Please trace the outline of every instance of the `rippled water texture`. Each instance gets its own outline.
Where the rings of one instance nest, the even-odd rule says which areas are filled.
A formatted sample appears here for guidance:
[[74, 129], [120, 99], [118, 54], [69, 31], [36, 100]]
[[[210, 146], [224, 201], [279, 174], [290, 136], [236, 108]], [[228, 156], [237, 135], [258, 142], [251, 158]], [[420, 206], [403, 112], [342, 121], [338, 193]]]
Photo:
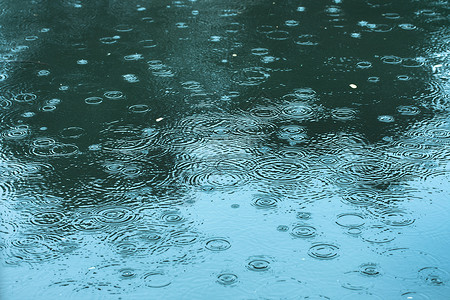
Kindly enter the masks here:
[[449, 2], [436, 0], [315, 0], [289, 1], [185, 0], [175, 1], [111, 0], [0, 0], [0, 251], [1, 255], [0, 298], [5, 300], [102, 299], [412, 299], [446, 300], [450, 298], [450, 117]]

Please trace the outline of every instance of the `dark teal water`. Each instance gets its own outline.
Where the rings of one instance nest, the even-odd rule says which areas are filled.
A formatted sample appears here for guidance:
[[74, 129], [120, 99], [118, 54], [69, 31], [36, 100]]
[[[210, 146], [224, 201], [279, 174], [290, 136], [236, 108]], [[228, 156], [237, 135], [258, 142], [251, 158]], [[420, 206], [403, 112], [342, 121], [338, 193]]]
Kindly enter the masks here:
[[1, 252], [0, 295], [2, 300], [56, 299], [450, 299], [450, 105], [450, 51], [449, 2], [441, 0], [223, 1], [0, 0], [0, 248]]

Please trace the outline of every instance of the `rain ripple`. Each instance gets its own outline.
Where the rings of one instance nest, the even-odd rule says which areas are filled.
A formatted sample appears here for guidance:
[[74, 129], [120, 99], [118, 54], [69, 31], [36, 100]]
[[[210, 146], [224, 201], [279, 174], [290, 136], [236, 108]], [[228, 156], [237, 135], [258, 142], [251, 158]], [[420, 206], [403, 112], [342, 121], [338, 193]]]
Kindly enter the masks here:
[[267, 158], [259, 162], [255, 168], [254, 172], [254, 176], [259, 179], [265, 180], [271, 182], [294, 182], [303, 179], [307, 174], [309, 167], [306, 163], [299, 161], [282, 160], [277, 158]]

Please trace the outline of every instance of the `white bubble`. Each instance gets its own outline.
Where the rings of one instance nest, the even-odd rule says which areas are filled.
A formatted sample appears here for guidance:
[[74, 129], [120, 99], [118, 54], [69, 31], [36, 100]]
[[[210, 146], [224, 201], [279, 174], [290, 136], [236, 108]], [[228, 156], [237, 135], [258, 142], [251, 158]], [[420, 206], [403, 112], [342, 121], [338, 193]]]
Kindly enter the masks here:
[[179, 22], [175, 24], [177, 28], [181, 29], [188, 28], [188, 25], [186, 23], [182, 22]]
[[125, 79], [124, 80], [130, 83], [134, 83], [139, 82], [139, 80], [137, 76], [133, 74], [126, 74], [121, 76]]
[[143, 55], [141, 54], [136, 53], [134, 54], [124, 56], [124, 59], [128, 61], [134, 61], [143, 59]]
[[222, 39], [221, 38], [220, 36], [211, 36], [209, 39], [209, 41], [214, 42], [218, 42]]
[[389, 115], [381, 115], [377, 117], [378, 121], [385, 123], [391, 123], [395, 121], [394, 117]]
[[46, 70], [40, 70], [37, 75], [40, 76], [48, 76], [50, 73], [50, 71]]

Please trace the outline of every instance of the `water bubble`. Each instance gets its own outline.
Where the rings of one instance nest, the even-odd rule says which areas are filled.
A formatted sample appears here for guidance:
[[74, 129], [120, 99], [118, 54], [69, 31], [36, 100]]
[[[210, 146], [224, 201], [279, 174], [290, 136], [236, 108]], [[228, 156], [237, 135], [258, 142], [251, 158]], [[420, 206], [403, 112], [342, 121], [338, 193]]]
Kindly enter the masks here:
[[200, 83], [195, 81], [185, 81], [187, 82], [183, 82], [182, 85], [183, 88], [188, 90], [201, 92], [202, 91], [202, 87]]
[[26, 103], [31, 102], [37, 99], [37, 96], [35, 94], [29, 93], [18, 93], [20, 94], [16, 94], [13, 99], [18, 102], [22, 103]]
[[317, 234], [317, 230], [313, 226], [305, 225], [297, 225], [292, 228], [291, 233], [292, 236], [300, 238], [311, 238], [316, 236]]
[[262, 258], [256, 258], [252, 259], [248, 262], [246, 267], [250, 270], [252, 271], [261, 272], [266, 271], [270, 269], [270, 261], [266, 259]]
[[368, 28], [372, 29], [373, 32], [379, 32], [383, 33], [388, 32], [392, 30], [392, 27], [387, 24], [371, 24], [374, 26], [368, 26]]
[[209, 39], [210, 42], [220, 42], [222, 38], [221, 36], [211, 36]]
[[73, 227], [77, 230], [85, 232], [97, 232], [102, 231], [106, 228], [108, 224], [102, 223], [101, 223], [97, 217], [93, 216], [81, 216], [73, 219], [72, 223], [71, 223]]
[[133, 61], [142, 60], [144, 58], [142, 54], [135, 53], [135, 54], [128, 55], [124, 56], [124, 60], [129, 61]]
[[342, 214], [339, 214], [337, 217], [336, 222], [339, 226], [351, 228], [359, 227], [364, 225], [365, 224], [365, 220], [363, 216], [357, 213], [346, 213]]
[[[18, 231], [18, 226], [16, 223], [8, 221], [0, 221], [0, 237], [4, 240], [8, 237], [14, 236]], [[1, 199], [6, 199], [4, 198], [3, 198], [3, 194]]]
[[198, 233], [194, 232], [186, 231], [182, 230], [180, 231], [176, 231], [171, 233], [170, 238], [171, 242], [179, 246], [190, 245], [196, 243], [200, 238]]
[[358, 68], [363, 69], [367, 69], [372, 67], [372, 63], [367, 61], [362, 61], [360, 62], [359, 62], [356, 64]]
[[117, 41], [118, 39], [114, 37], [103, 37], [99, 39], [101, 43], [106, 44], [112, 44], [117, 43]]
[[410, 77], [406, 75], [398, 75], [397, 78], [399, 81], [406, 81], [410, 80]]
[[184, 183], [194, 186], [204, 187], [208, 187], [214, 189], [221, 189], [232, 188], [244, 184], [247, 180], [247, 174], [239, 172], [229, 171], [226, 170], [222, 171], [217, 170], [207, 167], [201, 167], [197, 169], [196, 168], [192, 169], [180, 170], [181, 172], [180, 177]]
[[279, 114], [280, 113], [276, 106], [256, 106], [250, 110], [251, 114], [256, 117], [261, 118], [269, 119], [276, 118]]
[[153, 48], [157, 46], [157, 44], [154, 40], [150, 39], [146, 39], [148, 40], [142, 40], [138, 43], [144, 48]]
[[150, 109], [148, 105], [142, 104], [139, 104], [131, 106], [128, 108], [131, 113], [142, 114], [140, 113], [145, 113], [149, 111], [150, 111]]
[[314, 258], [322, 260], [328, 260], [336, 258], [339, 256], [339, 247], [335, 245], [331, 244], [323, 243], [319, 243], [321, 244], [316, 244], [311, 247], [308, 252], [308, 255]]
[[413, 30], [417, 29], [417, 26], [416, 26], [412, 24], [405, 23], [397, 25], [400, 26], [398, 27], [404, 30]]
[[55, 144], [50, 150], [51, 153], [56, 156], [68, 156], [73, 155], [78, 153], [78, 146], [71, 144]]
[[274, 40], [287, 40], [289, 37], [289, 32], [282, 30], [272, 30], [274, 31], [270, 31], [266, 33], [267, 38]]
[[265, 56], [261, 58], [261, 62], [266, 64], [274, 62], [278, 60], [278, 58], [271, 56]]
[[228, 286], [228, 285], [232, 285], [238, 282], [238, 276], [234, 274], [230, 273], [223, 273], [217, 276], [217, 282], [220, 284]]
[[401, 114], [402, 115], [408, 116], [412, 116], [417, 115], [421, 113], [421, 111], [418, 107], [412, 106], [403, 106], [403, 105], [397, 107], [397, 112]]
[[369, 77], [368, 80], [368, 82], [375, 83], [379, 82], [380, 80], [380, 78], [378, 77]]
[[175, 25], [177, 28], [182, 29], [188, 28], [188, 24], [187, 24], [183, 22], [177, 22]]
[[34, 41], [38, 39], [38, 37], [36, 36], [29, 36], [25, 37], [25, 40], [28, 41]]
[[131, 279], [136, 277], [136, 274], [134, 269], [129, 268], [119, 269], [120, 278], [123, 279]]
[[163, 288], [169, 286], [171, 283], [171, 278], [163, 273], [158, 271], [156, 272], [151, 272], [144, 274], [142, 278], [146, 286], [153, 288]]
[[115, 25], [114, 29], [119, 32], [129, 32], [133, 30], [134, 29], [130, 26], [125, 24], [120, 24], [116, 26]]
[[136, 83], [140, 81], [138, 77], [134, 74], [126, 74], [121, 76], [124, 78], [125, 82], [126, 81], [130, 83]]
[[231, 243], [227, 240], [223, 238], [212, 238], [207, 241], [205, 245], [205, 248], [212, 251], [223, 251], [228, 249], [231, 247]]
[[284, 126], [280, 128], [280, 133], [279, 131], [278, 137], [283, 140], [286, 140], [291, 146], [302, 143], [307, 141], [308, 137], [308, 135], [302, 131], [292, 131], [295, 130], [296, 127], [300, 127], [304, 130], [302, 127], [294, 125], [289, 125], [291, 126]]
[[0, 82], [3, 81], [4, 81], [9, 77], [8, 74], [6, 74], [0, 73]]
[[378, 276], [382, 274], [382, 272], [379, 265], [375, 263], [366, 263], [359, 266], [359, 273], [363, 275], [372, 277], [374, 276]]
[[154, 19], [151, 17], [145, 17], [141, 18], [141, 22], [142, 21], [146, 23], [154, 23]]
[[413, 292], [406, 292], [401, 295], [401, 299], [404, 300], [429, 300], [430, 298], [426, 295], [421, 293]]
[[350, 227], [352, 228], [348, 228], [347, 233], [350, 235], [354, 236], [358, 236], [362, 233], [362, 229], [358, 227]]
[[98, 151], [102, 149], [101, 145], [97, 144], [91, 144], [93, 145], [89, 145], [88, 148], [90, 151]]
[[277, 207], [277, 205], [278, 199], [274, 197], [268, 196], [260, 196], [253, 200], [253, 201], [251, 204], [255, 207], [261, 209], [272, 209]]
[[42, 70], [38, 71], [37, 75], [40, 76], [47, 76], [51, 73], [50, 72], [49, 70]]
[[277, 226], [277, 231], [283, 232], [287, 232], [289, 230], [289, 226], [285, 225], [281, 225]]
[[62, 212], [54, 211], [47, 211], [43, 212], [40, 212], [33, 214], [31, 221], [32, 224], [42, 226], [59, 226], [63, 220], [64, 220], [65, 216]]
[[56, 98], [52, 98], [54, 99], [50, 99], [46, 101], [46, 104], [51, 105], [57, 105], [61, 103], [61, 100]]
[[253, 48], [251, 51], [252, 54], [258, 56], [263, 56], [268, 54], [269, 52], [270, 51], [266, 48]]
[[89, 97], [84, 100], [86, 104], [93, 105], [97, 105], [103, 102], [103, 99], [100, 97]]
[[124, 94], [120, 91], [108, 91], [104, 93], [104, 97], [105, 97], [112, 100], [117, 100], [122, 99], [124, 98]]
[[2, 132], [1, 135], [4, 138], [10, 140], [20, 140], [26, 138], [28, 135], [29, 137], [30, 132], [28, 128], [17, 127], [13, 127], [15, 128], [8, 129]]
[[389, 115], [381, 115], [377, 117], [378, 121], [385, 123], [391, 123], [395, 121], [395, 118], [393, 116]]
[[400, 14], [391, 12], [387, 13], [384, 13], [382, 14], [385, 18], [390, 19], [398, 19], [400, 18]]
[[381, 59], [382, 62], [388, 64], [400, 64], [402, 62], [402, 58], [395, 56], [383, 56]]
[[297, 219], [303, 220], [307, 220], [311, 219], [311, 213], [307, 212], [298, 212], [296, 216]]
[[286, 20], [285, 23], [286, 26], [290, 27], [294, 27], [299, 25], [299, 22], [295, 20]]
[[164, 213], [163, 213], [161, 217], [161, 219], [165, 221], [166, 223], [173, 224], [181, 223], [185, 221], [185, 218], [176, 211], [168, 211]]
[[228, 33], [236, 33], [244, 29], [244, 25], [240, 23], [236, 22], [234, 22], [227, 24], [225, 27], [225, 31]]
[[127, 208], [114, 206], [115, 207], [104, 207], [96, 210], [95, 212], [97, 217], [99, 221], [109, 224], [121, 224], [130, 222], [134, 220], [137, 216], [133, 211]]
[[336, 120], [342, 121], [346, 121], [353, 120], [356, 118], [358, 111], [355, 109], [343, 107], [341, 108], [336, 108], [331, 111], [331, 117]]
[[45, 137], [41, 137], [43, 138], [38, 138], [33, 141], [32, 144], [33, 146], [38, 147], [44, 147], [44, 148], [53, 146], [55, 144], [55, 140], [51, 138]]

